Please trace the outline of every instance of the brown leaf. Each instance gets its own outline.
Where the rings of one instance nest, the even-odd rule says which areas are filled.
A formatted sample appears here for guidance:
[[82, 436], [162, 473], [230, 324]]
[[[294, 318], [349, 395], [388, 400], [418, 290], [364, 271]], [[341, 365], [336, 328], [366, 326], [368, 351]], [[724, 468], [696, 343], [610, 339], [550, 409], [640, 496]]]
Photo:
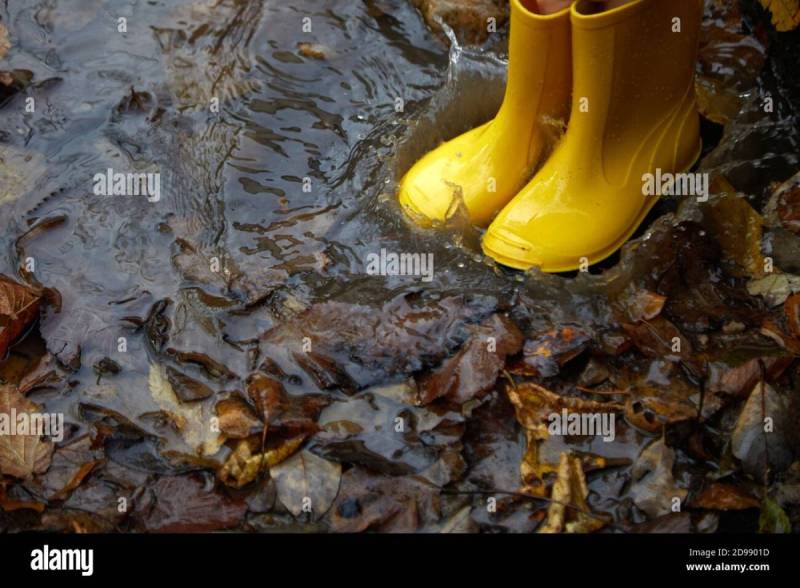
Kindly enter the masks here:
[[229, 439], [243, 439], [249, 437], [255, 430], [263, 427], [262, 422], [258, 419], [249, 405], [239, 398], [233, 397], [219, 401], [216, 406], [216, 411], [219, 421], [219, 427], [221, 432]]
[[166, 375], [175, 393], [182, 402], [191, 402], [208, 398], [214, 394], [213, 390], [206, 385], [182, 373], [170, 366], [166, 366]]
[[395, 477], [372, 473], [359, 467], [353, 467], [343, 475], [339, 494], [330, 510], [331, 530], [335, 532], [350, 533], [372, 530], [383, 532], [414, 532], [423, 524], [437, 522], [440, 515], [439, 490], [436, 486], [415, 478], [401, 476]]
[[524, 343], [523, 358], [520, 363], [511, 367], [511, 372], [524, 375], [544, 377], [551, 377], [557, 375], [561, 367], [587, 349], [592, 338], [590, 333], [577, 327], [567, 326], [549, 331]]
[[624, 301], [629, 320], [634, 323], [643, 320], [651, 320], [660, 314], [666, 301], [666, 297], [648, 290], [640, 289]]
[[715, 482], [708, 487], [693, 501], [692, 506], [695, 508], [726, 511], [735, 510], [743, 510], [760, 507], [760, 501], [737, 486], [725, 483]]
[[42, 481], [48, 500], [64, 500], [69, 497], [70, 493], [78, 487], [93, 469], [104, 462], [104, 451], [93, 448], [92, 438], [88, 435], [84, 435], [55, 450], [50, 468], [42, 478]]
[[427, 404], [438, 398], [444, 397], [451, 401], [461, 404], [487, 391], [493, 387], [504, 364], [507, 356], [517, 354], [522, 346], [523, 336], [514, 323], [509, 319], [500, 315], [493, 315], [477, 328], [472, 336], [457, 354], [444, 362], [440, 368], [422, 378], [418, 384], [421, 404]]
[[17, 283], [4, 275], [0, 275], [0, 360], [4, 357], [9, 346], [23, 333], [38, 314], [41, 302], [41, 293], [29, 287]]
[[622, 326], [640, 352], [647, 357], [659, 359], [663, 358], [673, 360], [682, 359], [689, 362], [692, 358], [692, 347], [690, 342], [678, 329], [674, 324], [662, 317], [657, 317], [650, 321], [642, 321], [634, 325], [628, 324]]
[[296, 517], [305, 512], [310, 512], [314, 520], [319, 519], [328, 511], [338, 492], [341, 478], [341, 464], [330, 462], [304, 449], [288, 460], [270, 469], [270, 474], [276, 485], [278, 498], [285, 507]]
[[[43, 440], [40, 436], [34, 435], [10, 434], [10, 431], [3, 431], [0, 435], [0, 472], [17, 478], [26, 479], [46, 471], [51, 462], [53, 450], [53, 443], [49, 440]], [[30, 415], [39, 413], [40, 407], [34, 403], [28, 400], [10, 386], [0, 386], [0, 431], [5, 426], [11, 426], [14, 419], [24, 414]]]
[[320, 412], [330, 401], [322, 395], [308, 394], [294, 396], [287, 393], [281, 383], [260, 373], [255, 373], [247, 380], [247, 392], [256, 408], [258, 415], [267, 426], [266, 430], [270, 436], [275, 435], [287, 438], [303, 434], [315, 433], [318, 429], [317, 422]]
[[216, 491], [200, 476], [187, 475], [185, 476], [166, 476], [159, 479], [136, 504], [135, 516], [139, 521], [144, 531], [160, 533], [193, 533], [236, 528], [243, 519], [247, 509], [245, 501], [234, 500]]

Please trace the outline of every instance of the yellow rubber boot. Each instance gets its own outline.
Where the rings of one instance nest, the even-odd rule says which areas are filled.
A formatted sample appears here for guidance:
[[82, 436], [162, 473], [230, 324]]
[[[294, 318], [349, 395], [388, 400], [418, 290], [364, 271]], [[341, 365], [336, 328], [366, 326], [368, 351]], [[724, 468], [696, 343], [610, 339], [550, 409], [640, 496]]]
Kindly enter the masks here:
[[573, 102], [569, 128], [551, 157], [531, 181], [499, 214], [482, 240], [485, 253], [504, 265], [524, 270], [536, 266], [547, 272], [571, 271], [602, 260], [618, 249], [633, 233], [655, 203], [658, 196], [645, 196], [645, 174], [687, 172], [699, 157], [701, 144], [694, 88], [694, 72], [703, 0], [638, 0], [604, 13], [591, 14], [592, 2], [582, 0], [571, 7], [574, 75]]
[[421, 224], [446, 220], [461, 197], [473, 224], [485, 226], [504, 205], [508, 203], [530, 177], [546, 145], [547, 131], [545, 127], [547, 119], [564, 119], [569, 112], [572, 71], [569, 8], [550, 15], [535, 14], [526, 8], [523, 0], [511, 0], [508, 80], [502, 107], [493, 120], [446, 143], [429, 153], [414, 165], [400, 183], [399, 201], [410, 217]]

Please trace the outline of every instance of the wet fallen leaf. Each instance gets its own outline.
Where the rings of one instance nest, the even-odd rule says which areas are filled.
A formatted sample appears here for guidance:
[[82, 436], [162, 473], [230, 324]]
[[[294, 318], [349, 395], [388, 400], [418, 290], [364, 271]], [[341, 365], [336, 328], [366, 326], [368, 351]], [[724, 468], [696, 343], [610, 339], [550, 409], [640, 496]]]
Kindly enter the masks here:
[[353, 467], [342, 476], [341, 489], [330, 511], [331, 530], [335, 532], [350, 533], [374, 530], [381, 532], [413, 532], [418, 530], [420, 526], [437, 522], [440, 515], [440, 497], [438, 488], [424, 481], [409, 477], [395, 477], [372, 473], [360, 467]]
[[225, 435], [227, 439], [245, 439], [255, 432], [255, 430], [263, 428], [263, 424], [256, 416], [250, 406], [237, 396], [219, 401], [215, 408], [219, 421], [219, 426], [221, 433]]
[[18, 283], [5, 276], [0, 274], [0, 359], [4, 358], [8, 348], [27, 328], [38, 315], [42, 298], [41, 293], [27, 286]]
[[713, 510], [729, 511], [734, 510], [744, 510], [754, 508], [759, 508], [761, 502], [739, 487], [731, 484], [715, 482], [705, 489], [692, 503], [692, 507]]
[[259, 438], [242, 439], [238, 444], [223, 466], [218, 472], [219, 479], [225, 484], [233, 487], [240, 488], [253, 481], [263, 473], [284, 461], [294, 453], [301, 446], [306, 436], [299, 436], [288, 440], [280, 440], [277, 446], [261, 452]]
[[539, 385], [531, 382], [527, 382], [508, 387], [506, 389], [509, 398], [515, 407], [517, 420], [524, 428], [533, 432], [539, 440], [548, 437], [548, 424], [549, 416], [555, 413], [560, 415], [564, 409], [571, 413], [604, 413], [621, 411], [624, 406], [615, 402], [600, 402], [565, 396], [554, 393]]
[[776, 188], [765, 208], [765, 217], [773, 226], [778, 225], [796, 235], [800, 235], [800, 172], [799, 172]]
[[631, 471], [633, 481], [630, 492], [632, 498], [635, 504], [649, 516], [654, 518], [676, 511], [676, 506], [680, 505], [688, 494], [687, 490], [677, 486], [673, 476], [673, 467], [675, 460], [675, 451], [667, 446], [663, 439], [658, 439], [645, 448], [635, 462]]
[[795, 359], [789, 356], [783, 357], [772, 357], [754, 358], [725, 371], [718, 380], [713, 380], [709, 388], [710, 392], [717, 394], [724, 394], [739, 398], [743, 398], [749, 395], [762, 377], [761, 363], [763, 363], [768, 381], [773, 381], [779, 378]]
[[140, 523], [144, 531], [156, 533], [199, 533], [234, 528], [238, 526], [243, 518], [247, 509], [245, 501], [233, 500], [218, 492], [201, 476], [188, 475], [184, 476], [164, 476], [149, 488], [143, 497], [137, 501], [134, 516]]
[[561, 367], [579, 355], [587, 349], [592, 338], [590, 333], [580, 328], [571, 326], [566, 326], [561, 328], [554, 329], [525, 342], [522, 359], [518, 364], [511, 366], [510, 372], [529, 376], [550, 377], [557, 375]]
[[260, 373], [249, 376], [247, 383], [247, 393], [256, 408], [256, 413], [266, 425], [264, 435], [279, 436], [286, 438], [313, 433], [318, 430], [317, 420], [322, 409], [330, 403], [329, 399], [321, 395], [315, 394], [289, 395], [281, 383]]
[[566, 452], [562, 452], [558, 469], [558, 476], [553, 486], [546, 520], [536, 532], [543, 533], [590, 533], [598, 530], [610, 522], [609, 517], [593, 514], [586, 501], [589, 493], [580, 458], [572, 456]]
[[759, 518], [759, 533], [780, 534], [792, 533], [792, 526], [791, 521], [784, 510], [780, 506], [777, 502], [766, 496], [761, 505], [761, 510]]
[[794, 425], [791, 419], [790, 407], [786, 398], [776, 392], [772, 386], [759, 382], [753, 389], [740, 414], [731, 436], [731, 452], [742, 462], [743, 470], [760, 481], [768, 469], [774, 471], [780, 471], [786, 468], [793, 462], [791, 436]]
[[200, 456], [210, 456], [216, 454], [224, 441], [224, 437], [212, 428], [211, 409], [204, 403], [183, 403], [173, 389], [166, 375], [164, 368], [156, 364], [151, 364], [148, 381], [150, 393], [153, 399], [163, 412], [168, 415], [188, 446]]
[[102, 449], [93, 448], [92, 438], [88, 435], [84, 435], [55, 450], [51, 465], [41, 479], [48, 500], [66, 500], [72, 491], [76, 489], [93, 470], [104, 462], [104, 455]]
[[448, 360], [439, 368], [419, 381], [419, 395], [422, 404], [427, 404], [438, 398], [444, 397], [451, 401], [461, 404], [487, 391], [493, 387], [500, 371], [503, 367], [507, 356], [516, 354], [522, 348], [523, 336], [511, 320], [499, 315], [493, 315], [476, 329], [472, 336], [457, 354]]
[[687, 361], [692, 360], [692, 346], [690, 341], [672, 322], [661, 316], [647, 322], [643, 320], [634, 325], [628, 324], [622, 326], [640, 352], [647, 357], [659, 359], [666, 359], [674, 361], [681, 359]]
[[304, 450], [286, 461], [270, 469], [270, 474], [276, 485], [278, 498], [285, 507], [297, 518], [302, 513], [310, 513], [313, 520], [318, 520], [328, 511], [338, 492], [341, 478], [341, 465], [327, 461], [306, 450]]
[[4, 24], [0, 23], [0, 59], [4, 59], [8, 51], [11, 47], [11, 43], [9, 39], [8, 30]]
[[724, 259], [731, 264], [731, 270], [743, 275], [761, 279], [765, 274], [765, 264], [761, 249], [763, 219], [753, 208], [745, 197], [733, 194], [727, 194], [710, 202], [707, 211], [711, 233], [721, 246]]
[[214, 391], [206, 385], [184, 374], [170, 366], [166, 366], [166, 372], [167, 378], [173, 390], [179, 399], [185, 403], [204, 399], [213, 395]]
[[19, 434], [11, 434], [10, 428], [24, 413], [30, 422], [30, 416], [39, 413], [41, 407], [28, 400], [10, 386], [0, 386], [0, 428], [4, 429], [0, 435], [0, 473], [22, 479], [30, 478], [35, 474], [40, 474], [47, 470], [50, 465], [54, 446], [50, 440], [43, 440], [39, 435]]
[[637, 387], [633, 389], [625, 405], [625, 414], [626, 420], [639, 429], [651, 433], [660, 433], [665, 426], [685, 422], [698, 418], [698, 408], [692, 401], [688, 394], [694, 394], [694, 390], [689, 389], [686, 385], [681, 386], [676, 383], [668, 387]]
[[747, 282], [747, 291], [753, 296], [760, 296], [764, 298], [767, 304], [771, 307], [777, 306], [783, 304], [789, 296], [800, 291], [800, 276], [782, 273], [774, 273], [762, 278], [753, 280]]
[[800, 23], [800, 0], [759, 0], [762, 6], [770, 11], [772, 15], [772, 22], [779, 32], [786, 32], [795, 29]]
[[666, 297], [651, 291], [643, 289], [637, 289], [633, 295], [624, 299], [624, 303], [627, 314], [627, 318], [632, 322], [637, 322], [643, 320], [651, 320], [660, 314], [666, 301]]

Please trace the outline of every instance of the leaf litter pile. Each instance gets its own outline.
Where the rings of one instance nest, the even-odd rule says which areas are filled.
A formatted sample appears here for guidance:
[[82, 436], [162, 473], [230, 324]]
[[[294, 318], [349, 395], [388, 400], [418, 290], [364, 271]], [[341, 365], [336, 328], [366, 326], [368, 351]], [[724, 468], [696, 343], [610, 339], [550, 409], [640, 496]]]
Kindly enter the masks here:
[[[267, 227], [238, 220], [219, 230], [240, 248], [217, 249], [207, 211], [192, 202], [136, 220], [158, 228], [158, 237], [137, 242], [136, 227], [116, 227], [133, 256], [87, 268], [84, 257], [96, 252], [92, 226], [81, 221], [101, 212], [68, 196], [75, 186], [56, 188], [39, 152], [26, 152], [0, 127], [0, 204], [9, 259], [0, 286], [0, 414], [32, 423], [38, 415], [62, 415], [60, 437], [23, 431], [0, 435], [0, 531], [127, 532], [293, 531], [344, 532], [789, 532], [800, 528], [800, 168], [796, 122], [798, 90], [786, 79], [794, 57], [786, 37], [799, 19], [786, 8], [709, 1], [698, 63], [698, 96], [706, 124], [706, 149], [699, 169], [712, 178], [709, 202], [664, 201], [621, 254], [593, 273], [569, 276], [517, 275], [471, 259], [469, 235], [437, 256], [437, 264], [471, 265], [470, 283], [439, 280], [429, 287], [397, 281], [381, 289], [351, 275], [347, 248], [329, 245], [352, 239], [336, 206], [317, 207]], [[194, 133], [185, 133], [194, 106], [218, 91], [230, 102], [269, 91], [239, 71], [234, 55], [264, 17], [258, 2], [199, 3], [154, 33], [170, 79], [147, 90], [128, 87], [113, 109], [106, 144], [131, 145], [124, 133], [144, 134], [157, 155], [201, 159], [207, 178], [184, 162], [170, 179], [188, 190], [222, 191], [224, 159], [237, 152], [242, 167], [257, 153], [221, 122], [204, 139], [220, 147], [206, 152]], [[55, 129], [57, 80], [24, 55], [0, 66], [0, 109], [21, 109], [27, 92], [51, 103], [45, 134]], [[348, 51], [323, 38], [279, 59], [281, 63], [321, 67]], [[293, 102], [262, 102], [259, 113], [298, 108], [317, 117], [313, 127], [339, 137], [343, 122], [294, 95]], [[175, 289], [136, 281], [154, 271], [145, 257], [169, 260], [169, 271], [180, 278]], [[399, 15], [446, 59], [446, 50], [410, 4]], [[65, 15], [62, 3], [58, 22], [73, 32], [85, 30], [98, 15], [91, 8]], [[5, 12], [0, 23], [0, 58], [13, 58], [19, 36]], [[376, 2], [356, 16], [394, 28], [398, 21]], [[252, 135], [277, 154], [288, 144], [261, 126]], [[356, 149], [341, 167], [359, 172], [377, 163]], [[394, 223], [379, 228], [413, 249], [409, 228]], [[192, 79], [185, 63], [205, 59], [210, 79]], [[360, 209], [361, 216], [397, 215], [389, 206]], [[593, 436], [568, 425], [578, 421], [599, 427]], [[51, 194], [34, 205], [23, 200], [44, 189]], [[46, 24], [56, 17], [43, 7], [36, 17]], [[372, 237], [379, 227], [356, 225]], [[195, 23], [189, 35], [177, 23]], [[305, 287], [284, 287], [298, 278]]]

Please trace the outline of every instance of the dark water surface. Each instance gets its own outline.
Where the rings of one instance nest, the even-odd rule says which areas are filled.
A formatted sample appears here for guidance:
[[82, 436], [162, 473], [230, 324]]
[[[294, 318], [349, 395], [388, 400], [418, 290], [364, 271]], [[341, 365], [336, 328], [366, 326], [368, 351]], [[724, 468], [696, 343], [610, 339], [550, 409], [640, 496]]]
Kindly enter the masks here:
[[[596, 339], [619, 331], [613, 302], [631, 282], [652, 288], [665, 242], [691, 242], [677, 221], [693, 222], [702, 217], [695, 204], [659, 206], [636, 243], [591, 276], [547, 276], [503, 271], [480, 253], [478, 232], [456, 221], [439, 231], [415, 229], [402, 218], [393, 197], [397, 177], [427, 148], [491, 116], [503, 93], [502, 37], [482, 50], [452, 50], [432, 34], [409, 2], [382, 0], [211, 1], [34, 0], [4, 2], [0, 15], [11, 33], [12, 48], [1, 69], [32, 71], [32, 83], [0, 108], [0, 216], [2, 220], [0, 273], [20, 277], [19, 267], [34, 263], [31, 279], [61, 292], [62, 312], [47, 311], [40, 324], [42, 338], [66, 375], [61, 386], [33, 395], [51, 411], [64, 411], [76, 437], [98, 422], [114, 424], [106, 450], [109, 461], [146, 475], [217, 469], [227, 455], [207, 433], [213, 400], [179, 406], [155, 393], [167, 365], [211, 386], [219, 397], [243, 393], [248, 376], [258, 369], [279, 376], [291, 394], [322, 393], [331, 403], [319, 423], [355, 421], [362, 430], [355, 443], [334, 443], [323, 433], [308, 446], [330, 459], [400, 476], [426, 472], [457, 444], [470, 465], [460, 481], [467, 488], [517, 489], [525, 440], [501, 391], [493, 392], [476, 416], [449, 406], [422, 409], [364, 389], [398, 383], [439, 364], [468, 338], [471, 326], [495, 313], [509, 311], [528, 337], [567, 325], [581, 325]], [[773, 186], [798, 171], [795, 89], [787, 82], [778, 50], [750, 77], [743, 74], [764, 47], [752, 28], [741, 38], [719, 40], [699, 66], [704, 80], [737, 101], [735, 120], [710, 132], [702, 170], [725, 177], [761, 208]], [[367, 255], [387, 251], [433, 253], [434, 279], [367, 276]], [[93, 177], [108, 170], [160, 174], [160, 200], [93, 194]], [[625, 520], [626, 469], [593, 478], [598, 508]], [[576, 442], [575, 448], [633, 460], [650, 438], [621, 423], [614, 444]], [[504, 520], [472, 516], [484, 529], [528, 530], [530, 504], [515, 505]], [[670, 311], [692, 337], [706, 333], [684, 310], [714, 314], [692, 299]], [[416, 436], [399, 440], [388, 431], [396, 417], [412, 412]], [[305, 336], [337, 365], [298, 359]], [[95, 366], [106, 356], [119, 364], [121, 373], [99, 377]], [[764, 91], [774, 92], [777, 113], [767, 116], [758, 106]], [[445, 420], [462, 429], [452, 440], [433, 429]], [[652, 369], [631, 359], [629, 381]], [[314, 43], [325, 58], [304, 55], [299, 43]], [[703, 270], [711, 283], [720, 276], [716, 258]], [[184, 425], [166, 422], [163, 413], [182, 413]], [[684, 481], [691, 481], [691, 459], [684, 455]], [[706, 321], [717, 328], [727, 319], [721, 314]], [[25, 98], [35, 99], [35, 113], [25, 112]], [[562, 445], [555, 442], [544, 454], [556, 456]], [[118, 32], [120, 16], [126, 18], [127, 32]], [[93, 511], [88, 500], [74, 509]]]

